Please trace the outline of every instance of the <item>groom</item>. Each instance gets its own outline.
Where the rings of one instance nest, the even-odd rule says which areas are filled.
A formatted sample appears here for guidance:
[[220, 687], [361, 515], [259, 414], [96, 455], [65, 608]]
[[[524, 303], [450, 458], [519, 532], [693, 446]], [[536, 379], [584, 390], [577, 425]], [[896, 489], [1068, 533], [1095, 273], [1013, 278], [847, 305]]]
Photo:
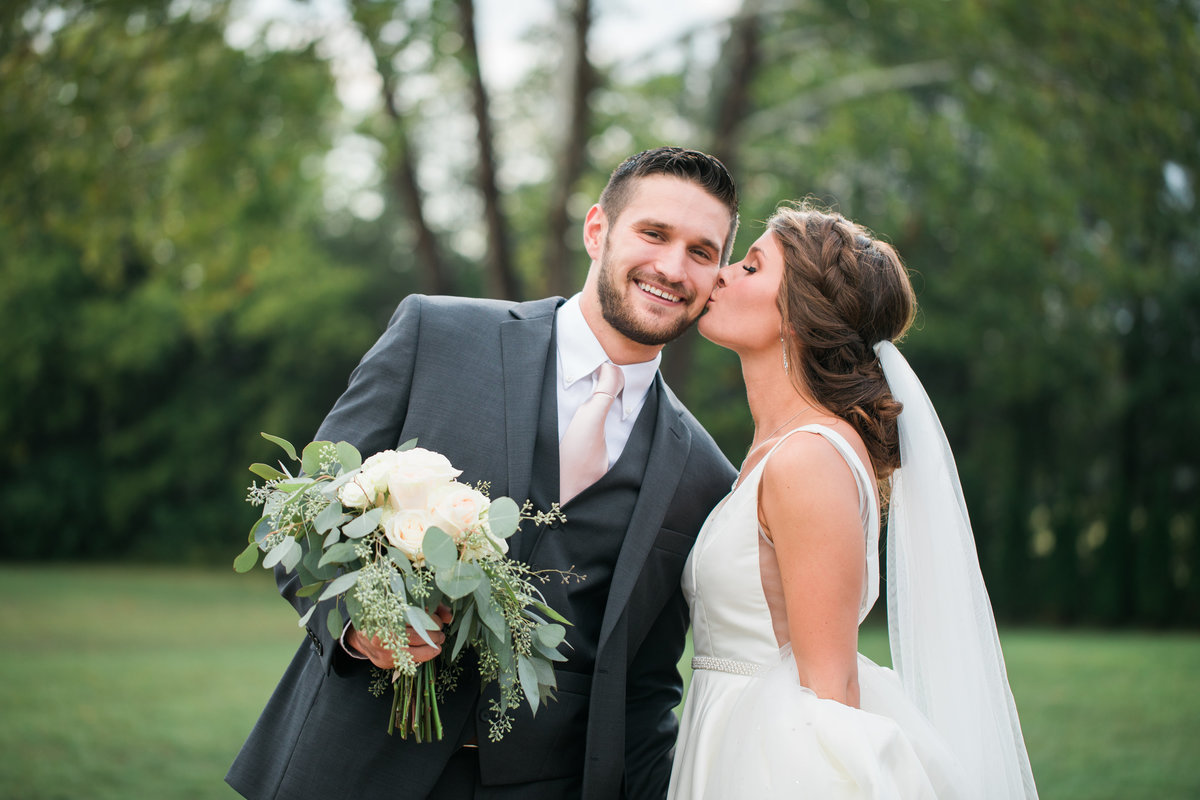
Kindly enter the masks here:
[[[422, 446], [445, 454], [468, 482], [489, 481], [492, 494], [530, 500], [541, 510], [560, 500], [568, 522], [539, 527], [526, 522], [510, 542], [510, 554], [541, 570], [570, 570], [586, 576], [582, 581], [551, 581], [543, 586], [549, 604], [570, 619], [568, 660], [558, 666], [556, 698], [532, 716], [524, 705], [499, 743], [488, 740], [493, 687], [482, 695], [473, 662], [440, 705], [445, 739], [420, 745], [385, 733], [392, 693], [377, 699], [369, 691], [371, 664], [354, 651], [355, 634], [331, 639], [321, 610], [225, 780], [250, 800], [439, 798], [634, 799], [665, 797], [677, 727], [672, 710], [682, 698], [678, 671], [688, 620], [680, 583], [683, 564], [703, 520], [734, 479], [734, 471], [707, 434], [668, 389], [657, 370], [662, 345], [683, 333], [703, 311], [721, 265], [728, 261], [738, 221], [736, 187], [722, 164], [711, 156], [678, 148], [661, 148], [634, 155], [620, 165], [586, 218], [582, 235], [592, 263], [583, 290], [573, 297], [520, 303], [413, 295], [401, 302], [384, 334], [362, 360], [315, 438], [350, 441], [366, 456], [413, 438]], [[594, 447], [584, 449], [600, 462], [581, 469], [564, 439], [577, 410], [600, 401]], [[296, 597], [297, 584], [282, 575], [280, 591], [300, 612], [312, 601]]]

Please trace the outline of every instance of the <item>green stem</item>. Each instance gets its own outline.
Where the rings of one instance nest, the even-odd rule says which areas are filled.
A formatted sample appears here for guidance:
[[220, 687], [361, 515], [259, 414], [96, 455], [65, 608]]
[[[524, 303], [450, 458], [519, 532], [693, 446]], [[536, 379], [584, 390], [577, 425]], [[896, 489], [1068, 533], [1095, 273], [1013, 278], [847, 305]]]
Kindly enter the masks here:
[[[400, 709], [400, 695], [401, 695], [399, 682], [393, 682], [393, 699], [389, 716], [388, 733], [389, 736], [393, 735], [395, 727], [396, 719], [398, 713]], [[401, 734], [403, 736], [403, 730]]]
[[430, 671], [430, 695], [429, 700], [433, 718], [435, 738], [439, 740], [443, 739], [443, 727], [440, 719], [435, 682], [435, 669], [431, 660], [428, 664]]

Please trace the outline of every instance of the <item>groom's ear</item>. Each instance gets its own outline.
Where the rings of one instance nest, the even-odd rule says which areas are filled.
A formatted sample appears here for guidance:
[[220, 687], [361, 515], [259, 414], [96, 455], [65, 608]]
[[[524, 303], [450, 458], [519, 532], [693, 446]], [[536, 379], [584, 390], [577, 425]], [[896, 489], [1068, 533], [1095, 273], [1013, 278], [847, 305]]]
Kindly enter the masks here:
[[587, 252], [593, 261], [600, 260], [608, 227], [608, 222], [606, 214], [599, 204], [594, 204], [586, 216], [583, 228], [583, 241]]

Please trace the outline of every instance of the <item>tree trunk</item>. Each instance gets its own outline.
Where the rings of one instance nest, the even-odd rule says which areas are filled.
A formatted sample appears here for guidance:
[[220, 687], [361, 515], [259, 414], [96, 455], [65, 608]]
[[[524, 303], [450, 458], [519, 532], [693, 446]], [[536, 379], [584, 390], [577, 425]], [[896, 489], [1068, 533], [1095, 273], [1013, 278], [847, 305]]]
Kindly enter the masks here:
[[399, 198], [412, 229], [417, 270], [420, 276], [419, 281], [423, 291], [438, 294], [453, 294], [456, 287], [441, 253], [436, 235], [429, 225], [424, 213], [424, 195], [417, 178], [418, 157], [408, 133], [406, 119], [396, 102], [396, 73], [392, 64], [394, 53], [387, 52], [379, 37], [381, 18], [367, 14], [368, 6], [363, 3], [353, 3], [351, 9], [355, 22], [370, 46], [375, 59], [375, 69], [381, 80], [381, 93], [386, 114], [394, 126], [394, 149], [387, 165], [388, 178]]
[[481, 73], [475, 28], [473, 0], [459, 0], [460, 28], [464, 40], [463, 61], [471, 83], [473, 108], [477, 124], [477, 140], [479, 153], [478, 184], [484, 203], [484, 213], [488, 239], [487, 270], [489, 291], [492, 296], [505, 299], [520, 299], [521, 291], [511, 254], [508, 225], [502, 210], [496, 176], [496, 163], [488, 97]]
[[555, 181], [551, 189], [547, 222], [544, 270], [549, 294], [567, 296], [575, 291], [578, 285], [571, 262], [569, 200], [573, 188], [584, 168], [591, 117], [589, 98], [596, 81], [586, 44], [591, 21], [591, 0], [575, 0], [571, 13], [572, 46], [569, 50], [573, 58], [567, 107], [568, 128], [558, 155]]
[[455, 290], [454, 283], [440, 254], [436, 236], [428, 224], [424, 214], [423, 194], [417, 179], [417, 158], [406, 130], [403, 117], [396, 105], [392, 90], [392, 81], [384, 79], [382, 92], [388, 114], [395, 124], [397, 146], [396, 163], [391, 166], [390, 179], [405, 208], [414, 233], [416, 261], [426, 290], [434, 294], [453, 294]]

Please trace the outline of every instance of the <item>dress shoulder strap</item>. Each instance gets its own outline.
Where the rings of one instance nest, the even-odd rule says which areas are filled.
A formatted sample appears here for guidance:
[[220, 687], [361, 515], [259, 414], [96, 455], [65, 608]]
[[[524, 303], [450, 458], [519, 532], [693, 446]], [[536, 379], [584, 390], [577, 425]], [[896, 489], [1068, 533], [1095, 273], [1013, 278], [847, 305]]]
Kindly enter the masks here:
[[880, 513], [876, 494], [868, 471], [858, 454], [846, 439], [832, 428], [818, 424], [807, 424], [793, 429], [782, 435], [763, 458], [760, 467], [765, 464], [782, 443], [795, 433], [804, 432], [820, 435], [834, 447], [846, 462], [855, 478], [858, 490], [860, 517], [863, 526], [866, 548], [866, 578], [859, 613], [860, 624], [879, 597], [879, 569], [878, 554], [880, 523]]

